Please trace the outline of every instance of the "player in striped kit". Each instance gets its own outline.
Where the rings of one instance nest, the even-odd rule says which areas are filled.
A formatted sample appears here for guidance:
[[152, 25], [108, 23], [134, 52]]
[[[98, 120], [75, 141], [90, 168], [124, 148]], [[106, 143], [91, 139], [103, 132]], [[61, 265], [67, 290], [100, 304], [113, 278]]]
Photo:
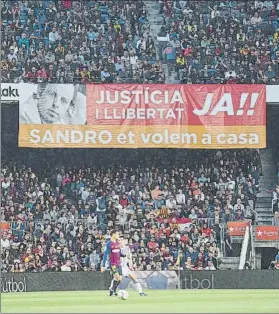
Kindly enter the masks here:
[[102, 263], [101, 272], [104, 272], [106, 269], [106, 264], [108, 260], [109, 262], [112, 276], [113, 276], [111, 284], [109, 290], [109, 295], [112, 296], [116, 296], [117, 294], [116, 290], [122, 279], [121, 257], [120, 259], [121, 254], [119, 238], [119, 232], [116, 230], [112, 230], [110, 233], [111, 240], [106, 243], [106, 246]]
[[133, 280], [136, 290], [139, 292], [140, 296], [146, 296], [146, 295], [143, 291], [141, 285], [137, 280], [136, 274], [132, 271], [132, 255], [129, 247], [126, 243], [124, 236], [120, 236], [119, 242], [120, 242], [121, 257], [121, 261], [122, 275]]

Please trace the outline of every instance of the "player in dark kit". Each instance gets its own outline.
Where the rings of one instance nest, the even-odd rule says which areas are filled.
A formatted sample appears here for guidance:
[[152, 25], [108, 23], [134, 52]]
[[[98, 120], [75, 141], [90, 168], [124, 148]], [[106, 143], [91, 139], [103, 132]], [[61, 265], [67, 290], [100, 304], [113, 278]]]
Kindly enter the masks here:
[[111, 239], [107, 242], [102, 263], [101, 272], [104, 272], [106, 268], [105, 268], [107, 260], [109, 260], [110, 268], [111, 269], [111, 273], [113, 276], [111, 284], [109, 290], [109, 295], [112, 296], [117, 294], [116, 292], [117, 288], [120, 283], [122, 279], [121, 257], [120, 243], [118, 242], [119, 236], [119, 232], [113, 229], [110, 233]]

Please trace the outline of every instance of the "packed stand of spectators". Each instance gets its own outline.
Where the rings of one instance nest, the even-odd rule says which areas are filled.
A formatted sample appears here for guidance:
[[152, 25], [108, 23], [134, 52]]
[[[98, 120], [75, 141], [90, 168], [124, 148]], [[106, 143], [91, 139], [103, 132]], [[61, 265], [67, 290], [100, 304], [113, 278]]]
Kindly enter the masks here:
[[165, 25], [158, 34], [161, 46], [160, 57], [169, 63], [169, 70], [175, 70], [177, 74], [177, 79], [184, 83], [205, 83], [209, 84], [222, 83], [240, 83], [249, 84], [254, 83], [279, 84], [279, 0], [233, 1], [218, 1], [208, 0], [204, 1], [184, 0], [161, 0], [161, 11], [165, 19]]
[[[250, 201], [255, 201], [260, 173], [260, 158], [257, 150], [217, 151], [185, 150], [101, 150], [35, 150], [19, 149], [13, 157], [7, 154], [2, 163], [1, 178], [2, 205], [1, 210], [1, 225], [10, 224], [10, 229], [2, 232], [1, 245], [2, 271], [7, 272], [76, 271], [93, 271], [99, 269], [103, 250], [111, 229], [116, 228], [126, 236], [133, 253], [133, 263], [136, 270], [207, 269], [211, 270], [218, 269], [218, 260], [220, 256], [220, 242], [226, 222], [235, 220], [254, 219]], [[232, 249], [230, 242], [226, 236], [227, 247]]]
[[1, 20], [2, 24], [1, 31], [2, 38], [1, 47], [1, 70], [2, 82], [41, 82], [46, 81], [56, 83], [88, 82], [119, 83], [123, 82], [154, 83], [164, 83], [164, 77], [160, 64], [156, 60], [156, 51], [154, 41], [150, 35], [150, 26], [148, 22], [148, 14], [144, 1], [99, 0], [95, 1], [47, 0], [40, 1], [34, 0], [16, 0], [12, 1], [2, 0], [1, 5]]

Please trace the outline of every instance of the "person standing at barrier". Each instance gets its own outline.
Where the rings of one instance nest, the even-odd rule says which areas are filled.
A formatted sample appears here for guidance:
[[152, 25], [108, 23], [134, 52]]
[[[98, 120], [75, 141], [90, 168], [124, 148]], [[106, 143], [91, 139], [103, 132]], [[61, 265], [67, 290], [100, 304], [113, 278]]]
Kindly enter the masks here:
[[119, 239], [119, 232], [113, 229], [110, 233], [110, 241], [107, 242], [104, 253], [101, 270], [102, 274], [106, 269], [106, 262], [109, 261], [112, 276], [113, 276], [109, 290], [109, 294], [110, 296], [117, 295], [116, 291], [122, 279], [122, 275], [121, 260], [120, 256], [121, 254]]
[[141, 284], [138, 281], [135, 272], [132, 271], [132, 255], [129, 247], [125, 242], [124, 236], [120, 236], [121, 259], [121, 263], [122, 271], [123, 276], [129, 278], [133, 280], [136, 290], [139, 292], [140, 296], [145, 296], [147, 295], [143, 292]]

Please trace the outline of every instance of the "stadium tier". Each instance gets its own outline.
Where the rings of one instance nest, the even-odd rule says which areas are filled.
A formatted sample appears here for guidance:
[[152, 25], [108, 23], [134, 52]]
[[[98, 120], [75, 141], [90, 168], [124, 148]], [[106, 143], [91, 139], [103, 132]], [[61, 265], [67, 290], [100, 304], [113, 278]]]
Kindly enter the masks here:
[[267, 84], [278, 84], [279, 70], [279, 54], [278, 1], [174, 1], [170, 0], [154, 1], [81, 1], [47, 1], [32, 1], [2, 1], [2, 45], [1, 54], [2, 82], [20, 82], [24, 81], [62, 83], [92, 82], [121, 83], [154, 83], [173, 82], [214, 84], [218, 83]]
[[[186, 153], [182, 151], [176, 154], [155, 151], [151, 154], [141, 154], [138, 165], [130, 164], [129, 160], [134, 158], [131, 153], [111, 154], [110, 159], [117, 164], [106, 169], [100, 160], [98, 167], [95, 163], [87, 163], [85, 167], [67, 165], [55, 167], [44, 159], [44, 167], [37, 172], [30, 167], [11, 162], [2, 164], [2, 220], [11, 222], [10, 232], [2, 238], [3, 258], [3, 271], [35, 271], [58, 270], [70, 259], [72, 270], [99, 270], [102, 257], [102, 250], [113, 228], [119, 229], [127, 237], [133, 256], [133, 268], [141, 270], [168, 270], [181, 268], [204, 269], [208, 267], [209, 261], [213, 261], [212, 269], [219, 268], [217, 261], [220, 257], [221, 239], [226, 223], [246, 219], [255, 220], [254, 207], [261, 169], [259, 154], [255, 150], [199, 152]], [[226, 239], [225, 249], [229, 256], [232, 249], [230, 242]], [[126, 156], [127, 163], [123, 164], [122, 158]], [[31, 163], [35, 162], [36, 155]]]

